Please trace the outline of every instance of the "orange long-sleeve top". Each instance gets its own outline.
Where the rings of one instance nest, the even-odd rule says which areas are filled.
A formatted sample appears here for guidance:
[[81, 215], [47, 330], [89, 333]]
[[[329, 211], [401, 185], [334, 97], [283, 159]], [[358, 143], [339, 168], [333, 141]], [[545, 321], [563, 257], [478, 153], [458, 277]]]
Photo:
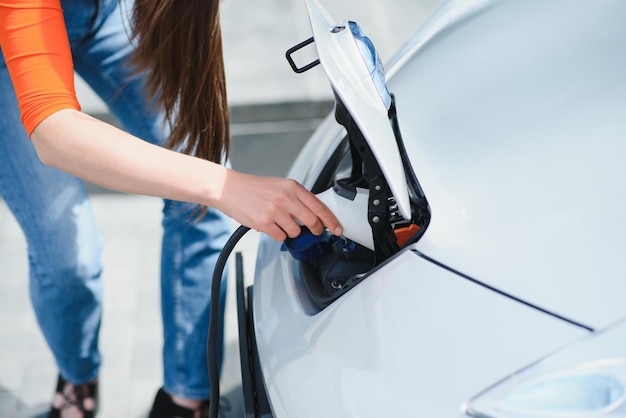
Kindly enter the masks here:
[[19, 104], [22, 122], [30, 136], [37, 125], [47, 117], [60, 110], [69, 108], [81, 110], [75, 93], [73, 65], [69, 42], [60, 0], [0, 0], [0, 46], [9, 71]]

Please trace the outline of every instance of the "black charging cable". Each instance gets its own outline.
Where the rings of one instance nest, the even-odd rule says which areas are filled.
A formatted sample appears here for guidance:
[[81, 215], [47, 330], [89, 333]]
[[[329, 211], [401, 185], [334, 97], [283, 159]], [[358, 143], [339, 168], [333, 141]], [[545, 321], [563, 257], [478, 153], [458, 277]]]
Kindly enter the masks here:
[[220, 397], [219, 381], [218, 350], [218, 335], [220, 320], [220, 303], [221, 283], [224, 269], [229, 256], [238, 242], [251, 228], [240, 225], [229, 238], [221, 251], [214, 268], [211, 285], [210, 313], [207, 346], [207, 359], [210, 383], [209, 418], [217, 418], [219, 409]]

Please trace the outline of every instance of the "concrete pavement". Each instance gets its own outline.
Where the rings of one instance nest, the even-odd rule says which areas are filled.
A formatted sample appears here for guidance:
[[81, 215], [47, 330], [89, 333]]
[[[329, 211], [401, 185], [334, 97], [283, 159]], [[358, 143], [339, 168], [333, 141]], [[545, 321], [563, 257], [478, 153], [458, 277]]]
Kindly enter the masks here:
[[[284, 59], [284, 50], [311, 36], [302, 0], [222, 0], [222, 20], [229, 101], [233, 117], [233, 167], [242, 171], [266, 175], [285, 175], [290, 162], [322, 116], [328, 113], [331, 93], [320, 67], [301, 75], [293, 73]], [[101, 377], [101, 401], [100, 418], [144, 417], [161, 382], [160, 347], [162, 342], [158, 292], [161, 200], [156, 198], [115, 193], [94, 189], [92, 199], [95, 214], [105, 236], [104, 263], [105, 299], [101, 343], [104, 360]], [[47, 410], [55, 382], [57, 370], [37, 326], [28, 297], [26, 246], [22, 233], [4, 203], [0, 200], [0, 418], [22, 418], [38, 416]], [[408, 38], [418, 24], [439, 4], [440, 0], [320, 0], [339, 21], [349, 19], [358, 21], [377, 46], [384, 62]], [[242, 416], [234, 298], [234, 286], [231, 285], [227, 305], [226, 343], [227, 349], [221, 386], [224, 397], [222, 418]], [[243, 252], [247, 281], [252, 278], [258, 233], [249, 233], [235, 250]], [[106, 107], [82, 84], [78, 84], [79, 94], [84, 110], [95, 115], [106, 115]]]

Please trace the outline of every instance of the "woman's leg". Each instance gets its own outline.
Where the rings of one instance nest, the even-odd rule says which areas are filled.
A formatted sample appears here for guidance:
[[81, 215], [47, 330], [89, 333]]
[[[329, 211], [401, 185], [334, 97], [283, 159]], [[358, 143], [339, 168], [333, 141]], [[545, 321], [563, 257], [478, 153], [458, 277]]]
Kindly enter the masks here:
[[[201, 220], [195, 220], [190, 212], [193, 208], [185, 203], [166, 201], [164, 208], [162, 258], [161, 262], [162, 312], [164, 331], [164, 388], [170, 394], [191, 399], [208, 399], [210, 391], [205, 351], [208, 328], [210, 293], [210, 283], [216, 259], [230, 232], [229, 218], [211, 208]], [[141, 77], [134, 76], [126, 61], [132, 50], [128, 37], [130, 28], [127, 11], [117, 8], [97, 20], [94, 35], [75, 50], [76, 70], [104, 100], [125, 129], [137, 136], [153, 143], [161, 144], [167, 135], [161, 118], [145, 97]], [[110, 0], [101, 0], [101, 10], [109, 10]], [[223, 307], [225, 299], [225, 281], [221, 297]], [[132, 2], [124, 1], [120, 4], [130, 7]]]
[[[164, 324], [164, 368], [164, 389], [171, 394], [190, 399], [208, 399], [210, 390], [206, 352], [211, 291], [211, 280], [217, 259], [230, 234], [229, 222], [219, 211], [211, 210], [198, 222], [189, 221], [191, 215], [189, 206], [180, 202], [166, 201], [163, 222], [164, 232], [162, 262], [162, 312]], [[227, 280], [223, 280], [221, 290], [219, 348], [223, 342], [223, 322]], [[222, 362], [222, 353], [220, 349], [218, 363]]]
[[53, 353], [62, 376], [69, 381], [78, 384], [88, 382], [97, 375], [101, 356], [98, 351], [98, 335], [101, 311], [101, 235], [96, 225], [90, 204], [81, 181], [56, 169], [44, 166], [40, 161], [31, 142], [22, 126], [15, 96], [4, 61], [0, 55], [0, 160], [0, 194], [16, 218], [25, 234], [28, 246], [31, 300], [42, 332]]

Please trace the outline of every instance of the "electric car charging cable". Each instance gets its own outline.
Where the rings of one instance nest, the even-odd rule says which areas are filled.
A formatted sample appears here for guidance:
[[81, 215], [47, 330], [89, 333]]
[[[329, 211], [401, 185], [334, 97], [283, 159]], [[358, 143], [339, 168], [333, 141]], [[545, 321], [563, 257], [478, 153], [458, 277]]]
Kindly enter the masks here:
[[[214, 268], [211, 285], [210, 311], [209, 326], [206, 351], [210, 383], [209, 418], [218, 418], [218, 414], [220, 399], [218, 357], [218, 335], [220, 320], [220, 291], [223, 272], [228, 258], [239, 241], [251, 228], [240, 225], [229, 238], [219, 255]], [[319, 247], [320, 243], [333, 239], [322, 234], [318, 236], [312, 233], [306, 227], [302, 227], [301, 233], [295, 238], [287, 238], [283, 246], [294, 258], [300, 260], [317, 258], [322, 251]]]
[[229, 238], [219, 255], [213, 273], [211, 287], [210, 313], [207, 346], [207, 359], [210, 383], [209, 418], [218, 418], [218, 413], [220, 400], [219, 377], [219, 370], [217, 358], [218, 346], [217, 348], [220, 313], [220, 291], [223, 272], [227, 261], [232, 251], [238, 242], [251, 228], [240, 225]]

